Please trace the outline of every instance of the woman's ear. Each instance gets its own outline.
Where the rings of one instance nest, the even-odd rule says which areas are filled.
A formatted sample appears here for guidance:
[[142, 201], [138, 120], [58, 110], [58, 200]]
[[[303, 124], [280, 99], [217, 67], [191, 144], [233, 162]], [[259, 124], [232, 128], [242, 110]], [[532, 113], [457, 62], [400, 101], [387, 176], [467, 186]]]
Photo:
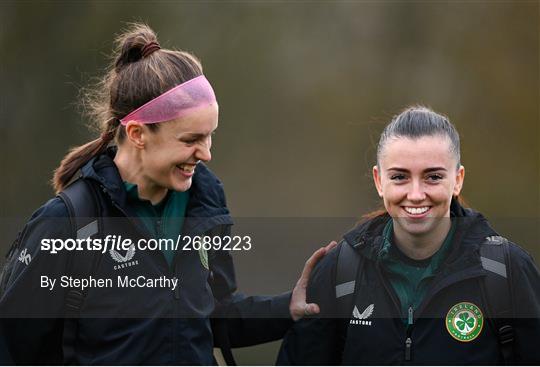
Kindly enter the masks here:
[[372, 170], [374, 183], [377, 190], [378, 194], [382, 199], [383, 196], [381, 180], [381, 174], [379, 171], [379, 167], [376, 165], [374, 165]]
[[125, 126], [126, 136], [129, 141], [137, 148], [141, 149], [144, 148], [144, 129], [142, 125], [134, 121], [128, 121]]
[[460, 193], [462, 189], [464, 181], [465, 171], [464, 165], [463, 167], [461, 164], [457, 171], [456, 176], [456, 181], [453, 192], [453, 196], [457, 197]]

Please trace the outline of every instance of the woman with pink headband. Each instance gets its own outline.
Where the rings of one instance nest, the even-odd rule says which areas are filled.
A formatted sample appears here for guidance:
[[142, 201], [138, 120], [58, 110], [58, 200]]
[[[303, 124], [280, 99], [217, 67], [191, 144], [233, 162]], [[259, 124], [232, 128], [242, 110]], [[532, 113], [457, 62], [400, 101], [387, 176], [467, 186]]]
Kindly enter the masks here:
[[[0, 363], [5, 364], [154, 364], [214, 364], [213, 346], [221, 347], [226, 360], [232, 363], [229, 347], [247, 346], [281, 338], [295, 319], [318, 312], [317, 304], [305, 304], [305, 289], [311, 268], [335, 243], [319, 250], [309, 259], [293, 292], [273, 297], [247, 297], [236, 293], [236, 283], [231, 255], [225, 250], [174, 251], [171, 247], [148, 252], [132, 246], [125, 250], [112, 248], [83, 256], [75, 251], [44, 252], [42, 239], [99, 238], [167, 238], [229, 235], [232, 221], [227, 208], [221, 182], [205, 165], [211, 158], [212, 135], [218, 124], [218, 104], [212, 87], [203, 74], [200, 62], [190, 53], [161, 49], [153, 30], [142, 24], [135, 24], [118, 38], [115, 57], [107, 74], [85, 101], [100, 124], [100, 138], [71, 150], [54, 173], [53, 184], [58, 195], [35, 212], [13, 245], [0, 281]], [[60, 287], [53, 282], [66, 275], [79, 279], [144, 278], [157, 281], [154, 286], [133, 288], [82, 287], [76, 284]]]

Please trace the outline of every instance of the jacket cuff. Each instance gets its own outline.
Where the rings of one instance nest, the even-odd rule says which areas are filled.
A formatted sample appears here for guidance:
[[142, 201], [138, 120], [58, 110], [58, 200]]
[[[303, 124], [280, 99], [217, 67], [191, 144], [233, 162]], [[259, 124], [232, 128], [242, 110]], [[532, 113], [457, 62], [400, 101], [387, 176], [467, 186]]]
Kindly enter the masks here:
[[273, 313], [276, 317], [281, 318], [287, 318], [292, 320], [289, 310], [290, 301], [291, 301], [292, 292], [291, 291], [275, 296], [273, 300]]

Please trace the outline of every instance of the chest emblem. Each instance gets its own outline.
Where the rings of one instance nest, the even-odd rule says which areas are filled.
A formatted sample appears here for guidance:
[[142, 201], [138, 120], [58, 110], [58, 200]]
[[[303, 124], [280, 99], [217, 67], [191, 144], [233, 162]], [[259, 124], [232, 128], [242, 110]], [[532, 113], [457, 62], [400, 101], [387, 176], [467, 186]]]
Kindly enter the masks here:
[[109, 253], [112, 259], [119, 263], [112, 268], [115, 270], [117, 270], [136, 265], [138, 265], [138, 260], [132, 260], [135, 254], [136, 249], [133, 243], [127, 251], [125, 255], [122, 255], [117, 251], [113, 248], [110, 249]]
[[461, 342], [469, 342], [477, 338], [483, 329], [484, 319], [482, 311], [475, 305], [469, 302], [461, 302], [452, 307], [447, 314], [446, 319], [446, 327], [450, 335], [455, 339]]
[[135, 253], [135, 246], [132, 244], [127, 251], [127, 253], [123, 256], [119, 253], [113, 248], [111, 248], [109, 252], [112, 258], [113, 259], [117, 262], [122, 263], [126, 262], [130, 260], [134, 257]]
[[357, 307], [358, 306], [354, 306], [353, 313], [353, 317], [350, 321], [350, 324], [357, 325], [366, 325], [371, 326], [371, 320], [366, 320], [373, 314], [374, 310], [374, 304], [370, 304], [361, 314], [359, 311]]

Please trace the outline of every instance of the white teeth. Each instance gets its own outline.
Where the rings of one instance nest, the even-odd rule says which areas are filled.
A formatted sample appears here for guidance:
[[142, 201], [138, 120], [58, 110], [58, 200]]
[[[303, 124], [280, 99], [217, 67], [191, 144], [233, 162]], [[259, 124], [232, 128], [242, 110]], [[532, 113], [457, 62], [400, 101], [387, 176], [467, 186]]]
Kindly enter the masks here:
[[429, 209], [429, 207], [404, 207], [405, 211], [406, 211], [410, 214], [415, 215], [422, 214], [428, 211]]
[[180, 169], [186, 172], [193, 173], [195, 169], [195, 165], [185, 164], [183, 164], [178, 166]]

